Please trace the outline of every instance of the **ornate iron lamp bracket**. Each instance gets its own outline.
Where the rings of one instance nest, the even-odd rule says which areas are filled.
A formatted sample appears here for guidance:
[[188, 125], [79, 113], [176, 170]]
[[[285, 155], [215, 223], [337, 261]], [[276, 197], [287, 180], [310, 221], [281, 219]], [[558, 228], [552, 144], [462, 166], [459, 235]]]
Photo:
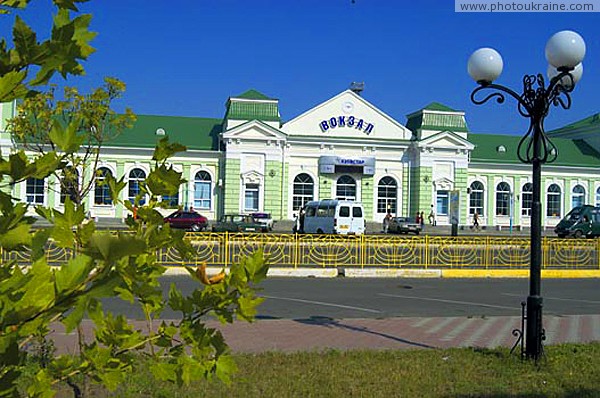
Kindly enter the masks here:
[[[569, 109], [571, 105], [570, 91], [573, 91], [575, 85], [573, 77], [569, 72], [573, 69], [561, 68], [559, 74], [551, 79], [546, 89], [544, 78], [541, 74], [533, 75], [524, 75], [523, 80], [523, 91], [521, 95], [507, 87], [489, 82], [479, 81], [479, 85], [471, 94], [471, 101], [478, 106], [492, 99], [501, 105], [505, 100], [505, 94], [517, 100], [519, 113], [530, 120], [529, 129], [520, 141], [517, 150], [517, 155], [522, 163], [532, 163], [536, 161], [540, 163], [550, 163], [556, 160], [558, 154], [558, 150], [545, 133], [543, 124], [551, 105], [560, 106], [564, 109]], [[478, 94], [485, 90], [494, 90], [482, 99], [477, 98]], [[534, 149], [534, 144], [537, 140], [540, 146], [538, 154]]]

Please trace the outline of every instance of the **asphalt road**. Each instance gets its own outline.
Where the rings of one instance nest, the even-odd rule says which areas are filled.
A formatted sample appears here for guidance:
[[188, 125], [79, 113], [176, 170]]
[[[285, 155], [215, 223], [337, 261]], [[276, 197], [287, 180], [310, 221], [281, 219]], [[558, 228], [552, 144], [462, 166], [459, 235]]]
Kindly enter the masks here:
[[[521, 309], [520, 303], [528, 296], [528, 279], [406, 279], [374, 278], [370, 279], [348, 278], [321, 279], [313, 278], [270, 278], [261, 285], [264, 289], [260, 294], [267, 299], [258, 309], [258, 319], [300, 319], [313, 317], [348, 318], [381, 318], [392, 317], [519, 316]], [[600, 281], [593, 279], [543, 279], [542, 284], [542, 295], [544, 299], [544, 315], [567, 315], [600, 314]], [[104, 307], [112, 312], [125, 315], [132, 319], [143, 319], [142, 314], [130, 305], [119, 300], [111, 299], [104, 302]], [[190, 293], [197, 283], [184, 275], [161, 278], [166, 298], [170, 284], [174, 283], [185, 293]], [[167, 319], [179, 317], [176, 313], [165, 311], [161, 317]]]

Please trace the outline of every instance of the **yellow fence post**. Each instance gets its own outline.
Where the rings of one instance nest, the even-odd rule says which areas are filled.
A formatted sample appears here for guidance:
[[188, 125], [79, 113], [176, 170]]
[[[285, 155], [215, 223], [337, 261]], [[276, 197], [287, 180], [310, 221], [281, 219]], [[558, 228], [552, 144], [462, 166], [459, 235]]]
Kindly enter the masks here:
[[423, 248], [424, 248], [424, 253], [423, 257], [425, 261], [424, 262], [425, 269], [427, 269], [429, 264], [429, 235], [425, 235], [425, 240]]
[[360, 249], [360, 255], [361, 269], [364, 268], [365, 264], [366, 251], [365, 240], [365, 234], [361, 235], [361, 236], [359, 244], [360, 246], [359, 251]]
[[223, 242], [225, 247], [223, 253], [224, 251], [224, 259], [223, 264], [224, 262], [224, 267], [227, 268], [228, 267], [229, 251], [229, 235], [227, 231], [225, 231], [224, 238], [224, 242]]

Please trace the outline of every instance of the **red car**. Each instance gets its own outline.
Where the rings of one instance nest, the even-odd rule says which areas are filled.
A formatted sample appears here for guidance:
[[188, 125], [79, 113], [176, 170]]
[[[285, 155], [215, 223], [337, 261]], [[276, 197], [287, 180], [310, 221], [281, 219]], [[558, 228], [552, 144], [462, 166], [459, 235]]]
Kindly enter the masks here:
[[194, 211], [177, 211], [164, 218], [164, 222], [169, 224], [171, 228], [176, 228], [190, 230], [196, 232], [204, 231], [208, 226], [208, 219], [205, 217]]

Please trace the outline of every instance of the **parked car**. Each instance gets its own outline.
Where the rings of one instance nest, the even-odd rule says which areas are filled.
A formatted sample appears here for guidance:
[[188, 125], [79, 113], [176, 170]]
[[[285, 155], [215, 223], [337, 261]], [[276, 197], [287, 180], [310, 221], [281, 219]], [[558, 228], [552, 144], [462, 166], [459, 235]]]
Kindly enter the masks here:
[[600, 207], [597, 207], [589, 205], [584, 205], [573, 208], [557, 225], [554, 231], [561, 238], [571, 236], [576, 238], [587, 237], [591, 238], [596, 236], [600, 236]]
[[208, 226], [208, 219], [205, 217], [194, 211], [176, 211], [164, 218], [164, 222], [169, 224], [171, 228], [185, 229], [197, 232], [206, 230]]
[[253, 217], [249, 215], [241, 215], [238, 214], [234, 215], [223, 215], [219, 221], [212, 225], [212, 232], [259, 232], [263, 230], [263, 225], [255, 221]]
[[422, 229], [420, 224], [413, 219], [409, 217], [394, 217], [389, 221], [388, 232], [391, 233], [402, 233], [406, 234], [409, 233], [413, 233], [418, 236]]
[[263, 232], [270, 231], [272, 231], [274, 223], [274, 221], [270, 213], [258, 212], [254, 213], [249, 214], [254, 218], [255, 221], [263, 226]]

